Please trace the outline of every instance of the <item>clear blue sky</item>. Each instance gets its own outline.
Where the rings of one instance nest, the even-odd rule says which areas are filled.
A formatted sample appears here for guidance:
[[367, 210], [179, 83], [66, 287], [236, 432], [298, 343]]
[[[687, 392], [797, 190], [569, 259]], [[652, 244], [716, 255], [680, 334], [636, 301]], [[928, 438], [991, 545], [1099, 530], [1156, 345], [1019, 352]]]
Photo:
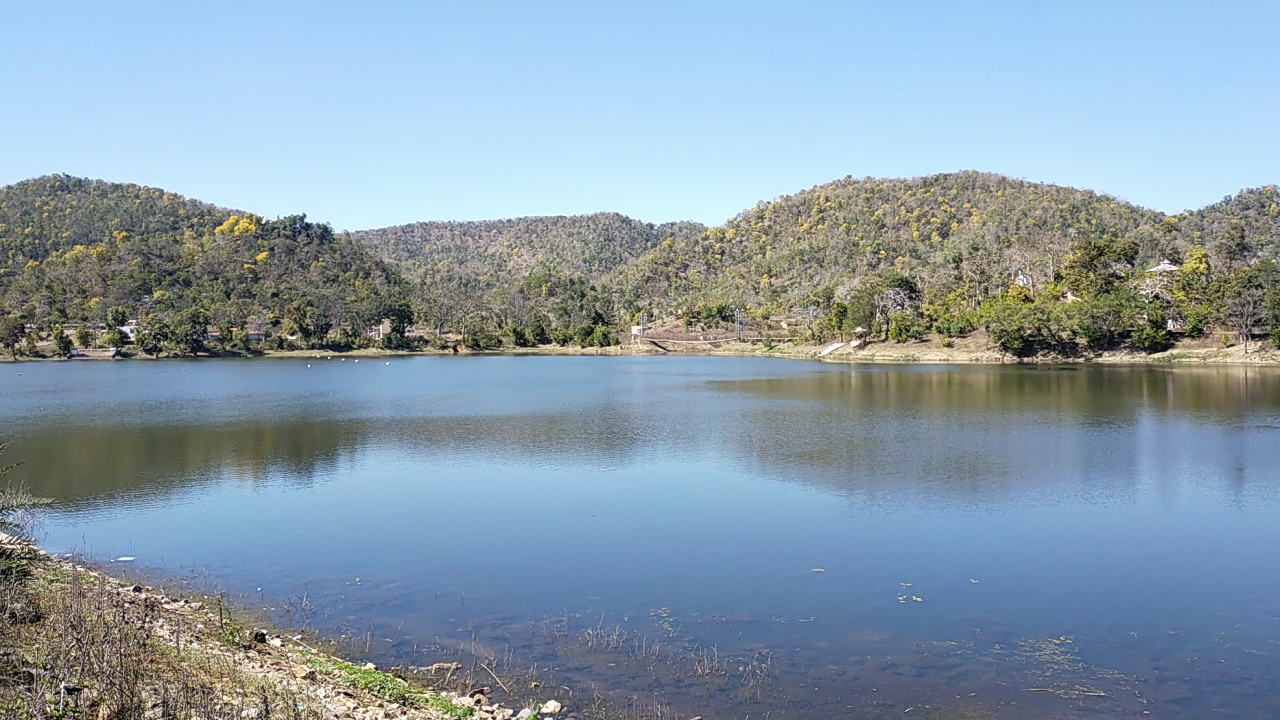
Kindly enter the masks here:
[[1280, 2], [1162, 0], [959, 2], [534, 1], [370, 2], [17, 2], [5, 2], [0, 60], [6, 101], [0, 113], [0, 184], [56, 172], [150, 185], [269, 216], [301, 212], [345, 230], [430, 219], [469, 219], [614, 210], [651, 222], [688, 218], [717, 224], [756, 202], [847, 176], [910, 176], [970, 168], [1098, 190], [1168, 213], [1201, 206], [1245, 187], [1280, 182]]

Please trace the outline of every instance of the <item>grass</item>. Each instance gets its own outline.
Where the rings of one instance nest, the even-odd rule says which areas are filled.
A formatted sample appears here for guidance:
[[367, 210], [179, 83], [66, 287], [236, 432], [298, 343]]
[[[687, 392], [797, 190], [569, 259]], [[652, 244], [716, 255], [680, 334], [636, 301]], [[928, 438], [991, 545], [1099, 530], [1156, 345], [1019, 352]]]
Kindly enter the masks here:
[[361, 690], [384, 700], [408, 707], [429, 708], [460, 720], [474, 716], [474, 708], [458, 706], [447, 698], [418, 690], [402, 679], [386, 672], [310, 652], [304, 651], [303, 660], [308, 667], [333, 678], [345, 685]]

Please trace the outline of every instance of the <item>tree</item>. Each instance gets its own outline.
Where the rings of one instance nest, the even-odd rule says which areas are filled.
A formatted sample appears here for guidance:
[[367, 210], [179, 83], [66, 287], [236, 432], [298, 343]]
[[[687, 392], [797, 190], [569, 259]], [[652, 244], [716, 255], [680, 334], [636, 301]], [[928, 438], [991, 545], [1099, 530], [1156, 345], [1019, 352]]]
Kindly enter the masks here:
[[1138, 255], [1138, 246], [1132, 239], [1096, 236], [1091, 236], [1074, 241], [1061, 271], [1062, 278], [1070, 291], [1083, 296], [1093, 296], [1111, 292], [1125, 275], [1129, 273]]
[[1246, 262], [1253, 252], [1253, 248], [1247, 237], [1244, 224], [1238, 220], [1232, 220], [1225, 231], [1213, 245], [1213, 249], [1220, 262], [1218, 263], [1226, 273], [1230, 273], [1238, 267]]
[[193, 355], [206, 350], [205, 341], [208, 331], [209, 314], [201, 308], [188, 308], [177, 315], [172, 326], [172, 341], [179, 351]]
[[64, 357], [69, 356], [72, 348], [72, 340], [66, 334], [61, 324], [53, 326], [52, 337], [58, 355]]
[[1226, 318], [1244, 344], [1244, 352], [1248, 354], [1249, 340], [1257, 323], [1263, 318], [1264, 308], [1264, 298], [1262, 290], [1256, 287], [1248, 287], [1227, 300]]
[[145, 353], [157, 357], [164, 348], [173, 338], [173, 333], [168, 323], [160, 316], [153, 314], [143, 319], [136, 336], [136, 345]]
[[1109, 349], [1114, 346], [1129, 329], [1137, 312], [1136, 301], [1130, 293], [1117, 292], [1112, 294], [1090, 297], [1069, 303], [1065, 309], [1070, 328], [1076, 336], [1083, 340], [1089, 348], [1098, 351]]
[[0, 318], [0, 341], [9, 351], [16, 362], [17, 358], [17, 349], [22, 340], [25, 335], [25, 324], [21, 318], [13, 317]]
[[93, 334], [85, 324], [82, 324], [77, 327], [75, 335], [76, 344], [82, 348], [88, 348], [92, 346], [93, 342]]
[[127, 321], [129, 316], [127, 310], [119, 306], [113, 306], [107, 310], [105, 318], [107, 327], [109, 331], [124, 326]]

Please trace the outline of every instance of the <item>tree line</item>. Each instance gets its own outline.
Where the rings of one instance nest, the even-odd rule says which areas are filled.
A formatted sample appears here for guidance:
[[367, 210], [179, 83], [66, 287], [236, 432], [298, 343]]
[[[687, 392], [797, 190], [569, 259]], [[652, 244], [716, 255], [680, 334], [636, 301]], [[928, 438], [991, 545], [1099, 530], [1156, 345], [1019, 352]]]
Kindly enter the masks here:
[[613, 214], [458, 223], [426, 223], [345, 234], [299, 215], [270, 220], [138, 186], [50, 175], [0, 189], [0, 341], [14, 355], [50, 346], [60, 354], [74, 347], [129, 345], [149, 354], [244, 353], [266, 348], [439, 347], [460, 343], [477, 348], [613, 344], [627, 326], [657, 319], [712, 330], [746, 326], [774, 333], [787, 320], [786, 336], [803, 342], [864, 335], [903, 343], [936, 334], [944, 343], [982, 329], [1001, 350], [1015, 355], [1076, 354], [1119, 348], [1150, 351], [1167, 347], [1175, 338], [1225, 332], [1246, 342], [1259, 332], [1276, 336], [1280, 304], [1276, 266], [1280, 219], [1276, 187], [1247, 190], [1198, 211], [1168, 216], [1092, 192], [968, 172], [901, 180], [845, 179], [757, 205], [713, 229], [693, 223], [648, 224]]

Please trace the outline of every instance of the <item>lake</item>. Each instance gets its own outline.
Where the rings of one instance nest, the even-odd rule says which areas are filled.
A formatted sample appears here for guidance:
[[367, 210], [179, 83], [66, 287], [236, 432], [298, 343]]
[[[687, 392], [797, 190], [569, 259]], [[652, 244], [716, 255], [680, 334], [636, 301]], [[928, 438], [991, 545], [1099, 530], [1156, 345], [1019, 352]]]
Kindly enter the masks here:
[[288, 622], [345, 638], [355, 654], [407, 668], [474, 653], [507, 667], [536, 666], [544, 684], [573, 687], [578, 709], [596, 692], [618, 705], [668, 704], [676, 717], [1277, 718], [1280, 709], [1280, 370], [1265, 368], [871, 366], [735, 357], [534, 357], [490, 356], [5, 364], [0, 367], [0, 434], [11, 441], [3, 462], [26, 461], [14, 474], [34, 492], [59, 501], [39, 528], [44, 547], [104, 561], [128, 555], [140, 567], [199, 578]]

